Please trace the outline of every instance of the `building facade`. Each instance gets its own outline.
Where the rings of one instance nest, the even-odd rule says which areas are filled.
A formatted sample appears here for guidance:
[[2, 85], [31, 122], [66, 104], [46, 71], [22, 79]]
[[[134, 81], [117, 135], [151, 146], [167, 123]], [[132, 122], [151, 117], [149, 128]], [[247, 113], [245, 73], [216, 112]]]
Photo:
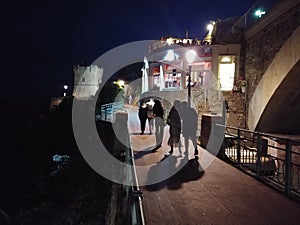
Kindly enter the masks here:
[[[241, 86], [239, 81], [241, 76], [240, 72], [241, 44], [214, 44], [210, 39], [212, 36], [210, 31], [208, 36], [202, 41], [196, 39], [167, 37], [153, 43], [149, 48], [149, 53], [144, 59], [144, 63], [142, 81], [142, 97], [148, 95], [159, 96], [163, 99], [172, 99], [187, 100], [189, 79], [190, 74], [190, 80], [192, 105], [198, 112], [200, 119], [203, 113], [213, 113], [221, 116], [223, 113], [223, 102], [228, 99], [232, 105], [241, 105], [244, 110], [244, 96], [241, 92]], [[238, 109], [230, 116], [235, 119], [227, 118], [231, 125], [241, 127], [245, 127], [245, 112]], [[191, 54], [195, 55], [190, 60], [189, 58]], [[242, 114], [237, 117], [237, 113]]]

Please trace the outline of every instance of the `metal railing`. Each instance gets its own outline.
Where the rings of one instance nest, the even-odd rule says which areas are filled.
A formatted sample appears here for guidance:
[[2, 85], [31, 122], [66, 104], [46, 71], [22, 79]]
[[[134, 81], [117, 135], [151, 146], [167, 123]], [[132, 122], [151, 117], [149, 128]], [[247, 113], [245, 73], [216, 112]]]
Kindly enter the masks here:
[[130, 146], [130, 140], [127, 122], [128, 120], [128, 116], [127, 112], [120, 112], [116, 114], [116, 119], [114, 124], [116, 132], [116, 138], [114, 146], [116, 148], [114, 152], [120, 152], [122, 157], [121, 156], [121, 160], [125, 162], [126, 167], [124, 173], [126, 176], [126, 185], [123, 186], [126, 194], [125, 199], [127, 203], [127, 208], [125, 218], [126, 224], [139, 225], [144, 225], [145, 223], [144, 219], [144, 215], [142, 203], [142, 192], [140, 191], [137, 177], [134, 159], [134, 155], [132, 150]]
[[101, 120], [113, 122], [115, 121], [115, 116], [116, 112], [122, 110], [123, 106], [124, 108], [124, 102], [122, 101], [118, 101], [120, 102], [115, 102], [101, 105], [100, 108], [100, 115], [96, 116], [96, 118]]
[[[228, 159], [234, 164], [248, 173], [255, 176], [260, 180], [285, 193], [286, 195], [295, 197], [300, 201], [300, 141], [285, 137], [256, 132], [252, 132], [248, 130], [227, 126], [225, 129], [225, 135], [222, 147], [220, 151], [221, 158]], [[215, 126], [224, 126], [218, 124]]]
[[142, 201], [142, 193], [139, 188], [137, 176], [135, 166], [134, 159], [134, 155], [131, 148], [130, 150], [129, 147], [126, 154], [126, 164], [130, 165], [132, 166], [127, 168], [126, 175], [127, 183], [131, 183], [133, 185], [127, 186], [126, 187], [126, 191], [127, 201], [129, 206], [128, 211], [132, 225], [143, 225], [145, 224], [143, 208]]

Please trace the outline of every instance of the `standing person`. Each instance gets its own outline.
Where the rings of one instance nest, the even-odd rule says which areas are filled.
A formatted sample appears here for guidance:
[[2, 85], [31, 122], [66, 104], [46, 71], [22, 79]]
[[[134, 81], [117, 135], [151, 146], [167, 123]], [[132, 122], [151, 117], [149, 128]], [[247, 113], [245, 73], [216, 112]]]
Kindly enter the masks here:
[[163, 137], [164, 133], [164, 129], [165, 123], [163, 119], [164, 114], [164, 110], [160, 101], [158, 100], [154, 100], [153, 112], [155, 119], [155, 129], [156, 147], [152, 150], [155, 151], [161, 147], [162, 145]]
[[181, 142], [180, 144], [181, 125], [181, 120], [180, 116], [178, 112], [180, 111], [181, 104], [179, 100], [175, 100], [173, 106], [170, 111], [167, 119], [167, 123], [170, 127], [169, 131], [170, 135], [168, 142], [168, 144], [170, 147], [171, 148], [169, 152], [171, 155], [173, 152], [173, 148], [178, 146], [180, 151], [181, 151], [180, 148]]
[[182, 119], [182, 133], [185, 140], [186, 155], [187, 154], [188, 155], [189, 140], [190, 138], [192, 142], [194, 147], [194, 154], [197, 155], [198, 155], [197, 143], [197, 139], [196, 134], [198, 126], [198, 116], [196, 110], [193, 108], [188, 106], [188, 102], [184, 101], [182, 103], [181, 111], [180, 115]]
[[142, 135], [144, 134], [146, 123], [148, 117], [147, 116], [147, 107], [146, 103], [142, 100], [141, 100], [139, 109], [138, 114], [140, 122], [141, 134]]
[[129, 98], [129, 100], [128, 101], [131, 106], [133, 102], [133, 100], [132, 95], [130, 93]]
[[152, 134], [154, 123], [154, 117], [153, 108], [155, 103], [154, 102], [152, 98], [146, 103], [147, 107], [147, 116], [148, 120], [149, 130], [150, 135]]

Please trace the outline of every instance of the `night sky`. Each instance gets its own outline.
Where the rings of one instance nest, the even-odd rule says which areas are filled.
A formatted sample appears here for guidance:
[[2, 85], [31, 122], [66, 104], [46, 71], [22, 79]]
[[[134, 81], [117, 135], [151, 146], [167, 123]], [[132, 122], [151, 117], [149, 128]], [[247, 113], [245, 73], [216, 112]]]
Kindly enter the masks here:
[[9, 79], [2, 89], [1, 102], [7, 102], [8, 97], [15, 97], [14, 103], [28, 105], [27, 110], [33, 105], [48, 104], [50, 96], [61, 96], [63, 84], [71, 85], [73, 81], [73, 65], [78, 63], [89, 64], [101, 55], [115, 47], [133, 41], [159, 39], [163, 36], [173, 36], [184, 37], [187, 29], [189, 32], [189, 36], [203, 38], [206, 33], [206, 25], [210, 20], [221, 19], [243, 15], [256, 1], [255, 0], [231, 1], [219, 0], [203, 1], [199, 0], [173, 1], [160, 0], [150, 1], [133, 0], [123, 1], [119, 0], [103, 1], [88, 0], [84, 1], [72, 0], [31, 0], [27, 1], [10, 1], [7, 6], [2, 7], [2, 20], [5, 40], [4, 47], [5, 63], [1, 65], [5, 68], [5, 79]]

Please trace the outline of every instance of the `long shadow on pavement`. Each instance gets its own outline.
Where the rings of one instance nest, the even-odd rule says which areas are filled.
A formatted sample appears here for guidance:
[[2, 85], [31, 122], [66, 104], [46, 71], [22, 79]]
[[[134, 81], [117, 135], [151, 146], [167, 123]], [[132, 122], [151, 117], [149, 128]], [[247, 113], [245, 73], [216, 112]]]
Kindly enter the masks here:
[[[157, 191], [165, 187], [172, 190], [180, 189], [182, 185], [182, 183], [191, 181], [201, 179], [205, 173], [198, 161], [198, 157], [196, 156], [195, 158], [188, 160], [188, 162], [184, 165], [182, 167], [178, 172], [169, 178], [161, 182], [153, 184], [146, 186], [146, 189], [150, 191]], [[171, 167], [171, 165], [175, 167], [176, 165], [177, 160], [178, 156], [172, 156], [174, 155], [169, 156], [167, 155], [160, 161], [162, 161], [169, 157], [169, 159], [173, 164], [174, 165], [170, 164]], [[185, 163], [185, 162], [182, 158], [181, 163]]]
[[143, 157], [144, 156], [148, 154], [150, 154], [154, 152], [152, 151], [155, 146], [153, 146], [148, 148], [147, 148], [141, 151], [135, 152], [134, 155], [134, 159], [136, 160]]

